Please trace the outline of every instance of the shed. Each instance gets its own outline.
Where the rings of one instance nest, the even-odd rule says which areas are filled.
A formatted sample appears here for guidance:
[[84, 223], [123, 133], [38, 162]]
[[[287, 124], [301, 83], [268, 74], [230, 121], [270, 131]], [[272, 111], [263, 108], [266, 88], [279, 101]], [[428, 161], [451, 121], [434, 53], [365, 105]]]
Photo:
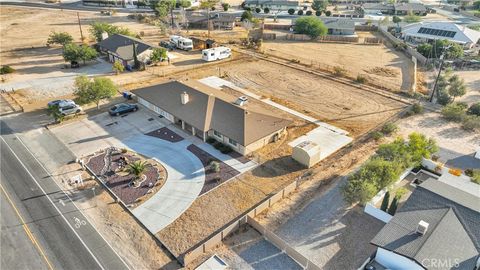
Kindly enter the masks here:
[[304, 165], [309, 168], [313, 166], [318, 163], [321, 159], [321, 150], [319, 145], [311, 141], [304, 141], [299, 144], [293, 148], [292, 158], [298, 162]]

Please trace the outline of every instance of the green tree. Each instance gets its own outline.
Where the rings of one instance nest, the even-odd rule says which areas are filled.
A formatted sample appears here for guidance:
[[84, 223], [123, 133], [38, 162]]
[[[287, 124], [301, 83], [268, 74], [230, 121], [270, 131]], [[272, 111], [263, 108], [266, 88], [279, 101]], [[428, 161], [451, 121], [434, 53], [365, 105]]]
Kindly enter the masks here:
[[376, 186], [377, 190], [381, 189], [388, 186], [393, 183], [397, 180], [401, 172], [402, 169], [399, 163], [389, 161], [376, 157], [374, 157], [362, 167], [359, 171], [360, 176], [366, 181], [370, 181]]
[[288, 13], [289, 15], [293, 15], [295, 13], [295, 9], [291, 8], [289, 10], [288, 8]]
[[423, 158], [430, 158], [432, 154], [438, 152], [439, 148], [436, 142], [432, 137], [427, 139], [425, 135], [416, 132], [412, 132], [408, 137], [409, 138], [408, 145], [408, 149], [412, 157], [412, 161], [413, 161], [415, 165], [419, 165]]
[[446, 119], [450, 121], [454, 121], [458, 122], [462, 121], [465, 116], [465, 107], [457, 103], [453, 103], [445, 106], [442, 110], [442, 116]]
[[317, 16], [321, 16], [322, 12], [323, 11], [318, 10], [316, 11], [315, 12], [316, 17]]
[[320, 19], [313, 17], [304, 17], [302, 18], [298, 18], [295, 23], [294, 29], [296, 33], [303, 34], [305, 34], [314, 39], [318, 38], [319, 36], [323, 36], [327, 34], [327, 28]]
[[261, 11], [261, 8], [257, 7], [256, 9], [255, 7], [255, 12], [258, 13], [262, 12]]
[[112, 69], [117, 75], [123, 72], [124, 72], [125, 67], [124, 66], [121, 61], [115, 61], [112, 66]]
[[250, 12], [252, 11], [244, 11], [241, 16], [241, 21], [246, 21], [244, 20], [251, 21], [252, 21], [253, 17], [252, 13]]
[[398, 205], [398, 201], [397, 197], [395, 197], [392, 202], [389, 208], [388, 209], [388, 213], [393, 216], [396, 212]]
[[7, 65], [5, 65], [1, 67], [0, 70], [0, 75], [10, 74], [11, 73], [15, 72], [15, 69]]
[[163, 61], [168, 58], [167, 54], [167, 50], [164, 48], [154, 48], [150, 57], [150, 59], [153, 63], [157, 64], [156, 63]]
[[431, 44], [427, 43], [423, 43], [417, 46], [417, 51], [421, 54], [427, 58], [432, 58], [432, 55], [431, 55], [433, 51], [432, 52], [433, 46]]
[[83, 61], [84, 65], [86, 61], [90, 61], [95, 59], [98, 55], [97, 51], [93, 48], [87, 45], [80, 45], [78, 49], [78, 55], [79, 59]]
[[84, 104], [94, 102], [98, 110], [99, 104], [101, 100], [110, 98], [114, 96], [117, 92], [117, 88], [111, 79], [102, 77], [96, 77], [92, 81], [84, 75], [75, 78], [75, 94], [79, 103]]
[[321, 11], [326, 10], [327, 7], [329, 3], [328, 0], [313, 0], [313, 2], [311, 6], [312, 9], [316, 11]]
[[392, 20], [394, 24], [395, 23], [396, 23], [398, 28], [400, 28], [399, 23], [402, 21], [400, 17], [396, 16], [393, 16]]
[[90, 25], [90, 27], [89, 31], [94, 38], [98, 42], [102, 41], [102, 33], [106, 32], [109, 36], [116, 34], [120, 34], [128, 36], [134, 37], [137, 35], [136, 34], [127, 28], [123, 27], [119, 27], [111, 24], [100, 22], [95, 22]]
[[361, 178], [359, 174], [354, 174], [349, 177], [347, 182], [342, 188], [342, 193], [345, 200], [347, 202], [350, 204], [353, 204], [358, 202], [363, 205], [365, 205], [378, 191], [373, 183], [366, 181]]
[[388, 190], [385, 194], [383, 199], [382, 202], [380, 209], [385, 212], [386, 212], [389, 204], [390, 194], [390, 193]]
[[187, 0], [180, 0], [176, 1], [176, 7], [178, 8], [182, 7], [180, 8], [189, 8], [191, 5], [191, 1]]
[[59, 111], [59, 107], [58, 105], [48, 106], [48, 115], [52, 116], [53, 117], [55, 122], [57, 123], [61, 123], [64, 120], [65, 116]]
[[403, 20], [407, 23], [414, 23], [419, 22], [421, 21], [421, 17], [413, 14], [412, 12], [409, 12], [409, 14], [405, 16]]
[[73, 42], [73, 37], [67, 32], [57, 32], [53, 31], [49, 36], [47, 41], [47, 45], [58, 44], [64, 46], [68, 44]]
[[297, 13], [299, 16], [303, 15], [304, 11], [303, 13], [303, 9], [302, 11], [301, 9], [297, 11]]
[[477, 10], [480, 10], [480, 0], [478, 0], [473, 3], [473, 8]]
[[464, 83], [464, 80], [462, 79], [457, 75], [452, 75], [454, 76], [450, 77], [448, 81], [449, 83], [448, 91], [449, 95], [453, 97], [453, 102], [457, 96], [458, 97], [462, 96], [466, 94], [466, 87]]
[[325, 15], [328, 17], [332, 16], [331, 15], [331, 11], [330, 10], [326, 10], [328, 11], [325, 11]]
[[231, 6], [227, 3], [222, 3], [222, 7], [224, 11], [228, 11], [228, 10], [230, 7]]
[[164, 20], [166, 20], [166, 18], [175, 7], [176, 5], [176, 1], [174, 0], [161, 0], [153, 2], [152, 3], [152, 8], [157, 16], [161, 19]]
[[220, 1], [218, 0], [202, 0], [200, 3], [200, 8], [206, 10], [207, 14], [207, 21], [208, 37], [210, 37], [210, 30], [211, 26], [210, 21], [210, 10], [214, 10], [215, 9], [215, 5]]
[[66, 62], [70, 62], [77, 61], [80, 59], [80, 48], [78, 45], [71, 43], [70, 44], [66, 44], [63, 50], [63, 57]]
[[313, 11], [310, 10], [306, 11], [306, 15], [309, 16], [313, 15], [312, 14], [312, 12]]
[[265, 14], [268, 14], [270, 11], [271, 10], [267, 7], [265, 7], [263, 11], [264, 11]]
[[480, 102], [478, 102], [473, 104], [469, 107], [469, 108], [467, 112], [468, 114], [477, 115], [475, 116], [480, 116]]

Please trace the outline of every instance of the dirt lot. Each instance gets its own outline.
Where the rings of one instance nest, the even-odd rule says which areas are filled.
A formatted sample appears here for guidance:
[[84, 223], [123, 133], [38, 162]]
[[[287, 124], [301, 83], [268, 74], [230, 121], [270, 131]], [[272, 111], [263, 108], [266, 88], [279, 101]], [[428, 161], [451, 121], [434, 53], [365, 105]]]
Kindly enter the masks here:
[[222, 67], [222, 72], [226, 72], [227, 79], [257, 94], [268, 96], [274, 100], [287, 106], [343, 129], [350, 131], [353, 137], [366, 132], [388, 118], [402, 108], [404, 104], [373, 93], [362, 90], [290, 68], [261, 60], [249, 60]]
[[458, 98], [458, 101], [467, 102], [465, 103], [471, 104], [475, 102], [480, 102], [480, 72], [478, 71], [456, 71], [452, 73], [455, 74], [459, 76], [466, 81], [465, 82], [465, 83], [467, 87], [467, 92], [465, 96]]
[[264, 42], [265, 53], [281, 57], [287, 59], [296, 59], [305, 64], [317, 66], [321, 68], [331, 70], [336, 66], [344, 68], [349, 76], [355, 78], [358, 74], [362, 74], [370, 78], [371, 82], [384, 86], [393, 90], [409, 91], [412, 84], [411, 78], [413, 77], [413, 63], [401, 53], [393, 50], [382, 45], [344, 44], [330, 43], [302, 42], [278, 40]]
[[[77, 11], [38, 9], [4, 6], [0, 8], [0, 18], [2, 22], [0, 29], [1, 36], [0, 40], [1, 46], [3, 52], [13, 49], [34, 47], [45, 46], [49, 34], [53, 31], [64, 31], [70, 33], [76, 41], [80, 42], [80, 31], [78, 26]], [[138, 33], [143, 30], [147, 40], [158, 37], [159, 31], [157, 27], [145, 24], [141, 24], [127, 18], [127, 14], [119, 14], [112, 16], [105, 16], [100, 14], [100, 12], [87, 12], [83, 11], [79, 13], [82, 26], [83, 34], [91, 38], [88, 30], [91, 23], [97, 21], [106, 22], [120, 26], [124, 26]]]

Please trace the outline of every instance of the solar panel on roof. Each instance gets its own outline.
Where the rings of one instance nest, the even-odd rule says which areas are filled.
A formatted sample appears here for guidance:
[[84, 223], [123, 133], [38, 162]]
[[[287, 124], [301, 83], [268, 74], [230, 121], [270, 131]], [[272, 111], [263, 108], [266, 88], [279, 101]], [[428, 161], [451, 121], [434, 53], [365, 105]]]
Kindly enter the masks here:
[[456, 32], [452, 31], [442, 30], [430, 28], [422, 27], [418, 30], [418, 33], [423, 34], [439, 36], [452, 38], [455, 36]]

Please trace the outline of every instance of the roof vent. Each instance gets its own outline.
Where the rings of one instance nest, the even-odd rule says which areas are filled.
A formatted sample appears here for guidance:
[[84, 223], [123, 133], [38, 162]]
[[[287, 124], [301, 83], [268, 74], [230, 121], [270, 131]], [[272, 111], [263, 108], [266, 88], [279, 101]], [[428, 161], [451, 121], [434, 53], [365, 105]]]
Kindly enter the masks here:
[[423, 235], [427, 232], [429, 224], [429, 223], [426, 222], [422, 220], [418, 223], [417, 227], [416, 232], [422, 235]]
[[102, 40], [104, 40], [108, 38], [109, 36], [110, 35], [106, 32], [102, 32], [101, 36]]
[[189, 101], [189, 96], [186, 92], [182, 92], [184, 93], [181, 93], [181, 103], [184, 105], [188, 103]]
[[235, 102], [235, 104], [239, 106], [243, 106], [247, 104], [248, 100], [248, 97], [246, 96], [242, 96], [238, 98]]

